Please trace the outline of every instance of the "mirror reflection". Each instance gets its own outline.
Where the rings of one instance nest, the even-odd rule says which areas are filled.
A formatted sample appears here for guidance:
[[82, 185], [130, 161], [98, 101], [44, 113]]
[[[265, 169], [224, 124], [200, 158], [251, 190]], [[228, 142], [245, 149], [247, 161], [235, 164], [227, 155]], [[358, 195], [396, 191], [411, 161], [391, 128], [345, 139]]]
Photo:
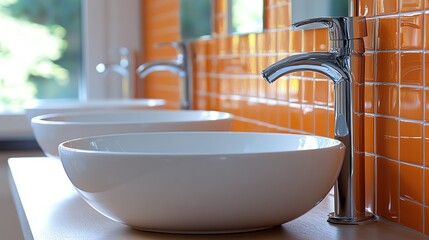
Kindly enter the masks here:
[[248, 33], [263, 32], [263, 0], [228, 0], [228, 33], [237, 34]]
[[211, 0], [181, 0], [180, 5], [180, 16], [181, 36], [182, 40], [187, 40], [199, 38], [203, 36], [207, 36], [211, 35]]

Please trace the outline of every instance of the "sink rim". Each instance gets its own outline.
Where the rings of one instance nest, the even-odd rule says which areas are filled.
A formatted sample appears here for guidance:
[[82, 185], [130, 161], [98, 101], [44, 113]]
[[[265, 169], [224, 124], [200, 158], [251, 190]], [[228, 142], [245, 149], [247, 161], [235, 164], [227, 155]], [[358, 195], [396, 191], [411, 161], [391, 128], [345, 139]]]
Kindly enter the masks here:
[[[285, 133], [246, 132], [228, 131], [176, 131], [174, 132], [151, 132], [133, 133], [111, 134], [96, 136], [85, 137], [66, 141], [59, 145], [59, 149], [80, 153], [100, 155], [116, 155], [139, 156], [217, 156], [221, 155], [225, 156], [244, 155], [263, 155], [276, 153], [294, 153], [326, 150], [341, 149], [346, 147], [340, 140], [328, 137], [312, 135]], [[115, 139], [120, 142], [122, 138], [138, 137], [144, 138], [148, 138], [156, 136], [167, 137], [171, 137], [172, 135], [176, 135], [185, 137], [201, 135], [202, 136], [224, 138], [233, 135], [245, 137], [246, 140], [257, 137], [269, 137], [271, 136], [281, 138], [281, 140], [294, 141], [304, 139], [302, 138], [309, 139], [320, 140], [325, 142], [329, 142], [329, 146], [322, 146], [318, 145], [318, 147], [306, 146], [302, 149], [291, 149], [273, 150], [268, 147], [264, 150], [249, 152], [226, 152], [221, 151], [217, 152], [158, 152], [132, 151], [114, 151], [100, 150], [78, 147], [72, 145], [84, 144], [88, 147], [95, 147], [94, 142], [104, 141], [107, 139]], [[201, 136], [198, 140], [205, 140]], [[207, 140], [208, 145], [211, 140]]]

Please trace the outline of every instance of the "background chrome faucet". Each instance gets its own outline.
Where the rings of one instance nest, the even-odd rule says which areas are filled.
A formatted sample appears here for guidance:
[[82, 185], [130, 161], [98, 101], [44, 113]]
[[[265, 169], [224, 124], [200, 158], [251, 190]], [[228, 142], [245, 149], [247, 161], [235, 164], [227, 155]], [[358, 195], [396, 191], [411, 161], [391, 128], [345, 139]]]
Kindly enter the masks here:
[[329, 215], [328, 221], [332, 223], [349, 224], [358, 224], [366, 222], [375, 221], [375, 215], [365, 211], [364, 152], [363, 132], [364, 118], [364, 102], [363, 98], [364, 88], [364, 44], [363, 39], [366, 35], [366, 20], [362, 17], [340, 17], [336, 18], [318, 18], [305, 20], [293, 24], [294, 27], [315, 23], [320, 23], [328, 27], [330, 40], [330, 52], [320, 52], [306, 53], [290, 56], [266, 68], [262, 73], [265, 80], [271, 83], [286, 74], [299, 71], [314, 71], [326, 75], [334, 81], [334, 110], [335, 122], [334, 137], [345, 144], [346, 152], [340, 174], [335, 185], [335, 211]]
[[107, 73], [114, 72], [118, 74], [122, 77], [121, 81], [122, 89], [122, 97], [125, 98], [130, 98], [131, 96], [131, 85], [133, 82], [133, 74], [131, 74], [132, 63], [130, 59], [130, 54], [128, 49], [126, 48], [120, 48], [119, 51], [120, 55], [120, 59], [119, 63], [115, 64], [109, 64], [107, 65], [103, 63], [99, 63], [96, 67], [97, 72], [102, 73]]
[[181, 42], [170, 42], [168, 43], [162, 43], [157, 45], [156, 47], [171, 46], [177, 49], [178, 53], [176, 59], [172, 59], [161, 61], [155, 61], [146, 63], [141, 65], [137, 68], [137, 72], [140, 78], [145, 78], [149, 74], [156, 71], [168, 71], [177, 74], [180, 78], [181, 83], [180, 88], [181, 104], [181, 108], [186, 110], [191, 109], [192, 105], [192, 81], [190, 65], [188, 63], [188, 50], [185, 43]]

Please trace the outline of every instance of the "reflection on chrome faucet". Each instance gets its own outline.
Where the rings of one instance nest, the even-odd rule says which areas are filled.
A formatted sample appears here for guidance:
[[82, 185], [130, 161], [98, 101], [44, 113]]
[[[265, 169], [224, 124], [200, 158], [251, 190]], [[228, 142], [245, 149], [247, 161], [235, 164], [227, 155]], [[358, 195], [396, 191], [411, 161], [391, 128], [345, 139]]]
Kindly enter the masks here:
[[131, 96], [130, 91], [131, 93], [131, 88], [130, 84], [134, 81], [132, 79], [132, 75], [130, 72], [131, 68], [131, 64], [129, 50], [126, 48], [121, 48], [119, 49], [120, 55], [120, 59], [119, 63], [115, 64], [109, 64], [107, 65], [103, 63], [99, 63], [96, 67], [97, 72], [100, 73], [108, 73], [113, 72], [118, 74], [122, 77], [121, 81], [122, 87], [122, 97], [125, 98], [130, 98]]
[[192, 105], [192, 88], [190, 72], [188, 61], [186, 44], [181, 42], [171, 42], [167, 43], [162, 43], [156, 46], [160, 47], [167, 46], [172, 46], [178, 50], [177, 58], [167, 60], [150, 62], [140, 65], [137, 69], [138, 76], [143, 79], [149, 74], [156, 71], [168, 71], [178, 75], [180, 79], [182, 86], [180, 87], [181, 103], [181, 109], [191, 109]]
[[358, 224], [366, 222], [375, 221], [375, 216], [371, 213], [365, 211], [364, 152], [363, 121], [364, 103], [363, 99], [364, 79], [364, 46], [363, 39], [366, 35], [366, 22], [364, 17], [339, 17], [337, 18], [318, 18], [301, 21], [294, 24], [294, 28], [313, 23], [321, 23], [328, 27], [331, 47], [330, 52], [322, 52], [306, 53], [290, 56], [266, 68], [262, 73], [265, 80], [271, 84], [283, 75], [299, 71], [313, 71], [326, 75], [334, 82], [335, 104], [334, 110], [335, 122], [334, 136], [346, 145], [346, 153], [341, 171], [335, 186], [335, 211], [329, 215], [328, 221], [332, 223], [349, 224]]

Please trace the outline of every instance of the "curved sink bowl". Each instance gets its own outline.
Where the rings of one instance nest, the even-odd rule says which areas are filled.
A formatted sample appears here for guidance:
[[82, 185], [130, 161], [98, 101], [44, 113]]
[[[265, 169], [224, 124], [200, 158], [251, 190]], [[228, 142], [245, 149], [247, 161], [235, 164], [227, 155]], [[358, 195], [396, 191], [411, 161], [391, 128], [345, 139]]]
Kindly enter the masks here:
[[264, 229], [279, 225], [299, 217], [317, 205], [327, 194], [337, 179], [343, 160], [345, 146], [337, 140], [328, 138], [302, 135], [267, 133], [213, 132], [179, 132], [173, 133], [159, 132], [155, 133], [127, 134], [102, 136], [68, 141], [59, 146], [62, 164], [69, 178], [84, 200], [95, 209], [107, 217], [136, 229], [160, 232], [205, 234], [243, 232]]
[[133, 133], [167, 131], [227, 131], [231, 130], [233, 121], [233, 115], [224, 112], [191, 110], [187, 111], [171, 110], [117, 110], [115, 111], [105, 111], [87, 112], [65, 113], [51, 114], [34, 117], [31, 123], [34, 135], [38, 143], [46, 155], [50, 157], [59, 158], [58, 149], [59, 144], [67, 140], [85, 137], [110, 134]]
[[25, 112], [27, 119], [31, 121], [32, 117], [43, 115], [55, 113], [73, 112], [80, 111], [80, 112], [85, 111], [103, 110], [114, 109], [162, 109], [166, 106], [166, 101], [161, 99], [108, 99], [98, 100], [80, 101], [76, 99], [47, 99], [43, 100], [36, 100], [28, 102], [24, 105]]

